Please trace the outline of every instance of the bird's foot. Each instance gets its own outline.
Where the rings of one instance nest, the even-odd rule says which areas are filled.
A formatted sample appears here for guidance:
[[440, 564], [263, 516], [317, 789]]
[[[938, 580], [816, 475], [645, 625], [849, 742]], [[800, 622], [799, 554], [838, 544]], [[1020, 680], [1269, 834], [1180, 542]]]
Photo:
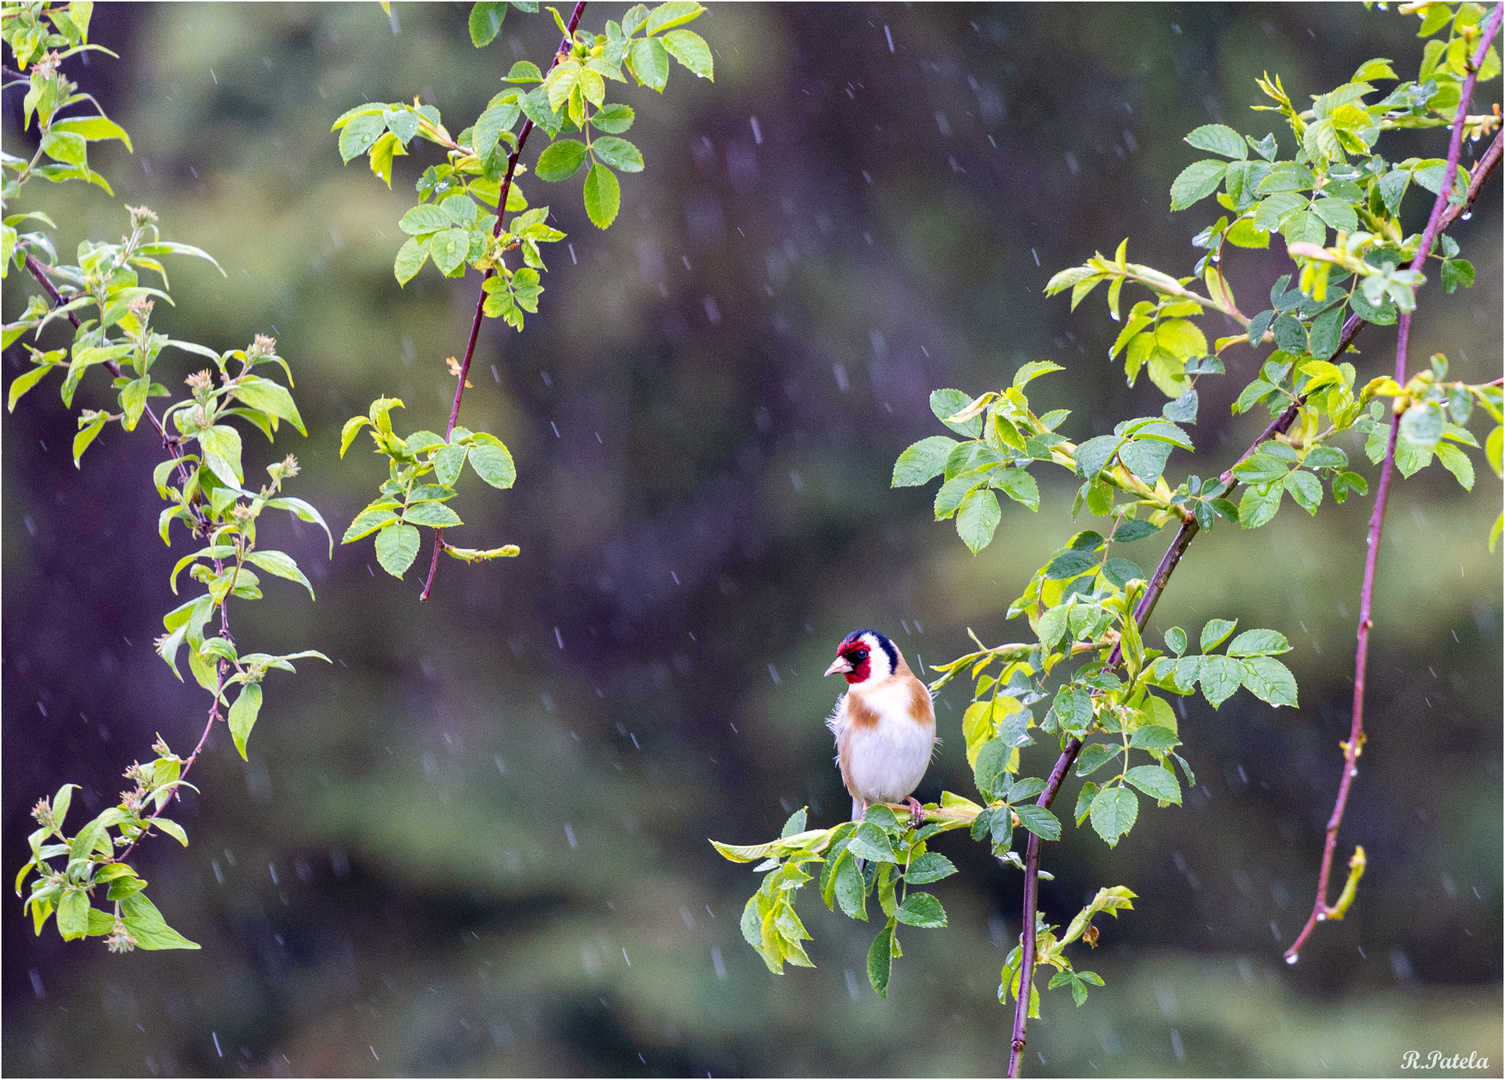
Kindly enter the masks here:
[[910, 819], [913, 827], [919, 827], [925, 821], [925, 812], [923, 807], [913, 796], [909, 796], [906, 800], [910, 809]]

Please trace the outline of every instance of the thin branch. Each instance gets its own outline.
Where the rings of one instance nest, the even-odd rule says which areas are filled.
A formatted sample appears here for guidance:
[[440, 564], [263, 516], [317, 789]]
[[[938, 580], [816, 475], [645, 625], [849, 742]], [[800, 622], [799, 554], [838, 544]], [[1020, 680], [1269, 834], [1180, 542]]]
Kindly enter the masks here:
[[[1283, 956], [1292, 965], [1299, 959], [1299, 951], [1316, 926], [1330, 916], [1342, 917], [1342, 910], [1327, 903], [1330, 876], [1340, 828], [1364, 740], [1363, 717], [1367, 656], [1372, 618], [1373, 588], [1391, 479], [1396, 455], [1401, 414], [1393, 411], [1374, 507], [1370, 518], [1358, 624], [1351, 728], [1345, 751], [1343, 771], [1332, 813], [1327, 824], [1314, 904], [1305, 925]], [[1479, 70], [1505, 16], [1505, 1], [1496, 6], [1479, 46], [1470, 63], [1450, 141], [1444, 177], [1410, 269], [1421, 271], [1444, 225], [1457, 174], [1465, 118]], [[1407, 354], [1412, 317], [1409, 311], [1399, 317], [1394, 381], [1403, 387], [1407, 381]], [[1498, 162], [1499, 135], [1490, 148]]]
[[[219, 706], [229, 668], [227, 661], [222, 659], [217, 662], [217, 686], [205, 726], [193, 751], [184, 761], [178, 779], [186, 776], [204, 748], [215, 723], [221, 718]], [[175, 461], [179, 475], [186, 485], [188, 475], [179, 440], [168, 435], [162, 422], [148, 403], [145, 407], [145, 413], [160, 436], [164, 447]], [[42, 287], [55, 307], [63, 306], [65, 299], [46, 273], [47, 267], [28, 252], [24, 255], [26, 268]], [[188, 504], [195, 523], [193, 532], [207, 537], [209, 521], [195, 501]], [[222, 636], [232, 641], [227, 614], [228, 594], [219, 604]], [[144, 833], [135, 838], [113, 861], [124, 862], [144, 837]], [[178, 790], [174, 788], [171, 799], [165, 801], [147, 818], [148, 822], [160, 817], [167, 805], [179, 798]], [[123, 375], [118, 363], [112, 360], [106, 362], [106, 367], [116, 379]], [[81, 329], [81, 322], [73, 311], [67, 311], [66, 315], [76, 330]], [[217, 573], [222, 570], [221, 560], [214, 560]]]
[[[482, 323], [484, 303], [486, 299], [485, 284], [495, 273], [495, 268], [488, 268], [483, 275], [469, 336], [446, 429], [446, 441], [450, 437], [457, 423], [463, 395]], [[500, 189], [493, 233], [493, 238], [501, 236], [508, 197], [516, 168], [528, 138], [535, 125], [529, 118], [520, 130], [516, 149], [509, 156], [507, 171]], [[569, 52], [574, 34], [586, 6], [586, 0], [579, 0], [575, 6], [564, 35], [549, 67], [550, 72]], [[426, 602], [432, 590], [441, 551], [447, 546], [443, 539], [443, 527], [436, 530], [430, 569], [419, 602]]]
[[[1008, 1076], [1019, 1077], [1027, 1025], [1029, 992], [1036, 960], [1034, 928], [1037, 910], [1037, 882], [1040, 864], [1041, 840], [1031, 832], [1026, 849], [1020, 992], [1015, 1011]], [[1194, 519], [1184, 519], [1134, 611], [1136, 623], [1142, 631], [1177, 565], [1199, 530]], [[1460, 216], [1470, 210], [1482, 188], [1500, 165], [1505, 137], [1503, 130], [1494, 139], [1473, 170], [1464, 205], [1447, 204], [1445, 194], [1438, 197], [1445, 207], [1439, 216], [1436, 230], [1430, 228], [1433, 240]], [[1084, 744], [1073, 736], [1067, 741], [1036, 804], [1049, 809]], [[1235, 465], [1249, 459], [1264, 443], [1287, 431], [1306, 402], [1303, 396], [1269, 424], [1239, 457]], [[1346, 321], [1336, 356], [1347, 350], [1366, 322], [1355, 314]], [[1324, 857], [1318, 903], [1324, 906], [1331, 850]], [[1229, 484], [1226, 496], [1239, 484], [1231, 466], [1219, 479]], [[1450, 152], [1452, 170], [1441, 191], [1451, 192], [1458, 154]], [[1121, 662], [1121, 650], [1116, 646], [1107, 659], [1107, 670]], [[1484, 47], [1497, 29], [1501, 9], [1496, 9]], [[1317, 919], [1315, 914], [1292, 949], [1299, 948]], [[1431, 246], [1424, 244], [1416, 259], [1423, 261]], [[1454, 143], [1461, 137], [1462, 125], [1454, 124]], [[1343, 797], [1352, 767], [1346, 762]], [[1472, 90], [1473, 74], [1462, 100], [1466, 103]], [[1387, 488], [1388, 473], [1382, 477], [1381, 491]], [[1403, 369], [1396, 380], [1404, 385]], [[1362, 629], [1363, 640], [1367, 642], [1367, 628]], [[1351, 738], [1349, 753], [1358, 741]], [[1409, 316], [1402, 321], [1409, 330]], [[1336, 837], [1335, 824], [1329, 836]], [[1371, 544], [1371, 556], [1378, 547]]]
[[[160, 436], [164, 448], [176, 462], [180, 478], [185, 484], [189, 477], [182, 455], [180, 440], [168, 434], [164, 425], [148, 401], [144, 406], [144, 413]], [[28, 252], [24, 255], [26, 268], [43, 288], [55, 306], [62, 306], [66, 301], [47, 274], [47, 267]], [[195, 504], [191, 504], [190, 509], [196, 520], [195, 533], [207, 535], [207, 521]], [[104, 364], [114, 378], [122, 378], [122, 371], [117, 361], [109, 360]], [[65, 314], [76, 330], [81, 328], [81, 323], [75, 312], [69, 311]]]

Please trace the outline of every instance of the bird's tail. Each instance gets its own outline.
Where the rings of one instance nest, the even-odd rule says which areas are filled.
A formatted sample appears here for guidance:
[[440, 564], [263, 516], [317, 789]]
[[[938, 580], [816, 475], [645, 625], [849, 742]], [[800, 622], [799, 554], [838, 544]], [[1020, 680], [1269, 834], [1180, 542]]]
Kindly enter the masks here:
[[[855, 822], [860, 821], [864, 818], [866, 809], [866, 803], [854, 796], [852, 803], [852, 815], [851, 820]], [[854, 865], [860, 875], [864, 869], [865, 861], [854, 857]]]

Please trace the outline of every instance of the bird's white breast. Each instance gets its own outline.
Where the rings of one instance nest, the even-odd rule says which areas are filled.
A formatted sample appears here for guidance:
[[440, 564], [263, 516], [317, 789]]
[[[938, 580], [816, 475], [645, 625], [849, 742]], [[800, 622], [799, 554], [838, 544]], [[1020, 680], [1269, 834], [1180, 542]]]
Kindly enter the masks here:
[[840, 757], [845, 757], [846, 780], [853, 795], [869, 803], [901, 801], [913, 792], [923, 777], [932, 755], [935, 739], [934, 722], [924, 723], [912, 715], [913, 699], [911, 688], [900, 680], [894, 680], [862, 693], [862, 702], [877, 715], [878, 723], [864, 726], [850, 722], [850, 700], [854, 690], [842, 698], [832, 723]]

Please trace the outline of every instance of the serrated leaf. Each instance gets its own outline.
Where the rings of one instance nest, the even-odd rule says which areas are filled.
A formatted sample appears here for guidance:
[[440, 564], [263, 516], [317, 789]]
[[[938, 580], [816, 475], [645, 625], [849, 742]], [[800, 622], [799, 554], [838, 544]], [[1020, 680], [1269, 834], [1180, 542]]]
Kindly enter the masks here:
[[1222, 124], [1210, 124], [1196, 128], [1183, 139], [1194, 148], [1218, 154], [1232, 159], [1243, 160], [1247, 158], [1247, 149], [1243, 138], [1234, 129]]
[[477, 433], [469, 451], [469, 461], [472, 468], [483, 481], [498, 489], [509, 489], [516, 480], [516, 470], [514, 461], [507, 447], [494, 437], [483, 433]]
[[1221, 655], [1203, 655], [1199, 665], [1199, 680], [1204, 696], [1215, 709], [1235, 693], [1243, 680], [1244, 673], [1240, 661]]
[[1100, 790], [1093, 799], [1090, 811], [1090, 818], [1094, 829], [1111, 847], [1116, 846], [1118, 839], [1132, 828], [1137, 818], [1138, 800], [1132, 792], [1121, 786]]
[[421, 539], [419, 530], [411, 525], [399, 523], [385, 528], [378, 533], [376, 541], [376, 555], [380, 564], [389, 574], [400, 579], [416, 558]]
[[1012, 812], [1019, 818], [1020, 823], [1024, 828], [1045, 840], [1050, 841], [1059, 840], [1061, 833], [1061, 823], [1047, 808], [1031, 804], [1024, 804], [1011, 807]]
[[879, 996], [886, 999], [892, 969], [893, 923], [891, 922], [878, 933], [869, 950], [866, 965], [869, 981]]
[[1272, 705], [1297, 707], [1297, 686], [1293, 675], [1284, 664], [1267, 656], [1257, 656], [1242, 661], [1242, 682], [1256, 696]]
[[540, 156], [535, 166], [534, 173], [539, 179], [552, 182], [563, 180], [573, 175], [585, 162], [587, 155], [587, 149], [584, 143], [570, 138], [562, 138], [556, 140], [547, 147]]
[[1150, 797], [1180, 805], [1182, 798], [1179, 781], [1171, 771], [1159, 765], [1142, 765], [1128, 769], [1125, 775], [1127, 781]]
[[468, 21], [468, 28], [473, 45], [479, 49], [490, 43], [497, 36], [506, 14], [507, 6], [504, 0], [479, 0], [473, 5]]
[[620, 206], [620, 185], [614, 174], [605, 166], [598, 162], [593, 164], [587, 176], [584, 187], [584, 200], [586, 211], [592, 223], [603, 230], [609, 227], [615, 220]]
[[1180, 743], [1176, 732], [1167, 727], [1156, 724], [1148, 724], [1137, 729], [1131, 740], [1131, 747], [1151, 751], [1163, 751], [1172, 749]]
[[1171, 187], [1171, 209], [1175, 211], [1187, 208], [1214, 192], [1223, 180], [1227, 170], [1226, 163], [1208, 159], [1188, 165], [1177, 177]]
[[932, 436], [914, 443], [901, 454], [895, 463], [891, 483], [892, 487], [922, 486], [942, 473], [947, 457], [958, 444], [955, 440], [942, 436]]
[[898, 922], [922, 928], [940, 928], [947, 925], [947, 917], [941, 904], [933, 895], [923, 892], [911, 892], [894, 911], [894, 917]]
[[1265, 629], [1253, 629], [1239, 634], [1230, 644], [1226, 652], [1229, 657], [1247, 657], [1276, 655], [1291, 651], [1291, 646], [1285, 636], [1276, 631]]
[[911, 885], [926, 884], [941, 880], [958, 872], [951, 860], [944, 855], [936, 852], [927, 852], [912, 859], [905, 875], [906, 882]]
[[689, 30], [677, 29], [665, 34], [662, 39], [665, 48], [671, 56], [698, 77], [714, 81], [714, 69], [712, 53], [706, 42], [697, 34]]

